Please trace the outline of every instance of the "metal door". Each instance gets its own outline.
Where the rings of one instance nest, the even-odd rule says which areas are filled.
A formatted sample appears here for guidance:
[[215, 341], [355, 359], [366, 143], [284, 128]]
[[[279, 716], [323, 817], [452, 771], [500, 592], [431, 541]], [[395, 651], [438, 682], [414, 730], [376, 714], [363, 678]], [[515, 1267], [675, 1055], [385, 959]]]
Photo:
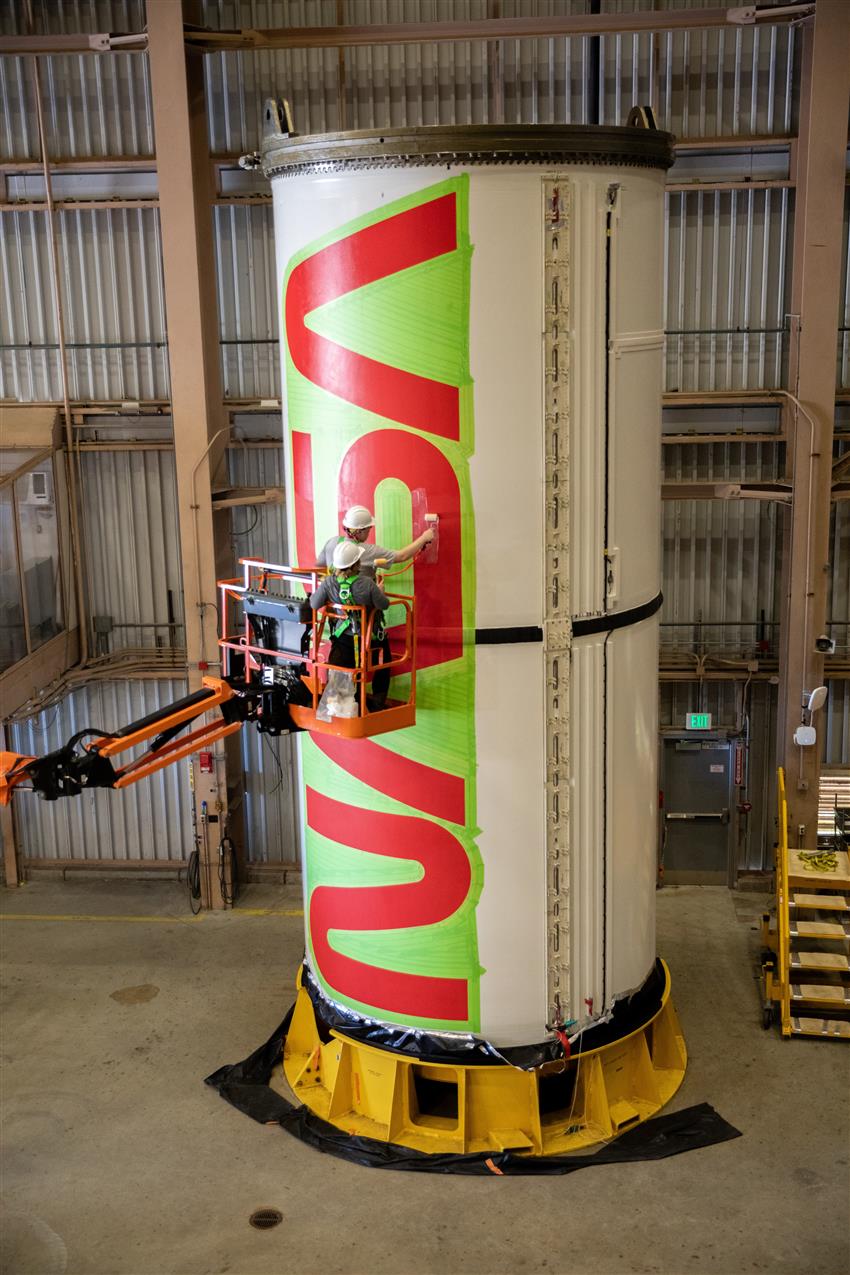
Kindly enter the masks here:
[[671, 884], [732, 884], [731, 768], [734, 745], [727, 739], [665, 738], [663, 752], [662, 864], [664, 881]]

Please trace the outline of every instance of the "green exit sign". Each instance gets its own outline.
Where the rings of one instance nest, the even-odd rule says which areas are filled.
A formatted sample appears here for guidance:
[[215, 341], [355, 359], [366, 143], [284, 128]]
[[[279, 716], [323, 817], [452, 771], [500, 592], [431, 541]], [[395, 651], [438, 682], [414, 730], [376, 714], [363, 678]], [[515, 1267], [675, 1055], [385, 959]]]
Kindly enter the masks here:
[[710, 730], [712, 726], [712, 717], [711, 713], [703, 713], [699, 712], [691, 713], [686, 713], [686, 730]]

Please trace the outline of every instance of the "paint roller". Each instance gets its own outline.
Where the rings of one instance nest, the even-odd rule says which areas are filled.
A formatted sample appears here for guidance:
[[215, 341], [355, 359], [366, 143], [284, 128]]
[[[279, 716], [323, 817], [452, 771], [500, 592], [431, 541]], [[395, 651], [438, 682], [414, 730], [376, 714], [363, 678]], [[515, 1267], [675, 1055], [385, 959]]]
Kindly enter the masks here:
[[[422, 518], [427, 528], [432, 528], [434, 532], [433, 539], [422, 548], [413, 560], [432, 565], [438, 561], [439, 534], [439, 514], [426, 512]], [[375, 558], [373, 565], [378, 568], [389, 566], [391, 561], [385, 558]], [[408, 564], [403, 564], [405, 569]]]
[[426, 529], [430, 527], [434, 532], [433, 539], [421, 550], [419, 558], [422, 563], [430, 564], [434, 564], [438, 561], [439, 539], [439, 514], [426, 512], [424, 516], [424, 521], [426, 525]]

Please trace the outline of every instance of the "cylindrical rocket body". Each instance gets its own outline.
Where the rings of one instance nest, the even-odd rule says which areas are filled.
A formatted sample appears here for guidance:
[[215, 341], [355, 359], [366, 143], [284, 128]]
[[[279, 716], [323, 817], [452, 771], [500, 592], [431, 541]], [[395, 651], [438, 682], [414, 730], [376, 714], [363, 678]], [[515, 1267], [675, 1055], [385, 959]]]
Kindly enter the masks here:
[[[375, 509], [375, 543], [398, 550], [425, 529], [425, 513], [439, 516], [438, 544], [391, 581], [392, 591], [415, 594], [418, 636], [416, 725], [366, 740], [300, 736], [307, 964], [328, 1000], [387, 1025], [477, 1034], [500, 1046], [541, 1041], [552, 1021], [592, 1022], [646, 979], [655, 961], [657, 613], [660, 587], [659, 462], [663, 276], [662, 199], [669, 140], [657, 133], [647, 153], [630, 151], [629, 130], [557, 130], [558, 146], [539, 156], [518, 142], [511, 158], [469, 146], [429, 143], [376, 135], [352, 157], [344, 139], [281, 139], [263, 152], [272, 179], [281, 312], [289, 559], [310, 566], [353, 503]], [[615, 138], [603, 155], [586, 140], [594, 132]]]

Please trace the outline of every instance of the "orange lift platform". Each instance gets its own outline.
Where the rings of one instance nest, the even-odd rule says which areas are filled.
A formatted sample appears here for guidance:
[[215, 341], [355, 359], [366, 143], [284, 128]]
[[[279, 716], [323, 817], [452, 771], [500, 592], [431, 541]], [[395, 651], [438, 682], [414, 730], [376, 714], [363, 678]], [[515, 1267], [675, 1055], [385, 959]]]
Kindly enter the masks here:
[[[242, 578], [218, 582], [221, 598], [221, 677], [205, 676], [201, 689], [114, 732], [90, 730], [79, 732], [61, 748], [40, 758], [0, 751], [0, 804], [8, 804], [16, 786], [31, 788], [48, 801], [96, 787], [123, 788], [239, 730], [246, 722], [271, 735], [303, 730], [358, 740], [415, 724], [416, 715], [416, 639], [414, 599], [409, 595], [387, 593], [392, 608], [401, 608], [404, 621], [391, 632], [392, 659], [385, 662], [380, 648], [373, 645], [374, 614], [361, 607], [327, 606], [313, 613], [308, 601], [325, 572], [323, 568], [296, 568], [241, 558]], [[349, 668], [329, 663], [331, 620], [351, 612], [359, 636], [357, 666]], [[376, 706], [367, 689], [378, 669], [409, 677], [407, 697]], [[346, 716], [332, 716], [321, 703], [331, 673], [351, 680]], [[141, 749], [117, 769], [112, 759], [122, 752]], [[182, 732], [216, 708], [217, 717]]]
[[[219, 582], [223, 636], [220, 640], [224, 677], [239, 664], [249, 685], [252, 679], [273, 679], [274, 668], [303, 669], [298, 675], [310, 698], [293, 697], [288, 706], [292, 722], [299, 729], [349, 738], [362, 738], [414, 725], [416, 688], [414, 601], [411, 595], [387, 593], [391, 606], [403, 608], [404, 623], [394, 635], [397, 643], [403, 634], [403, 649], [388, 662], [378, 662], [379, 651], [373, 645], [374, 614], [359, 606], [328, 605], [313, 614], [307, 601], [326, 572], [320, 568], [293, 568], [242, 558], [243, 579]], [[358, 665], [353, 669], [329, 663], [331, 620], [352, 613], [360, 636]], [[325, 719], [318, 715], [322, 695], [331, 672], [339, 672], [352, 678], [357, 715]], [[410, 674], [409, 694], [405, 700], [388, 699], [382, 708], [371, 708], [367, 687], [379, 667], [393, 675]], [[234, 610], [241, 610], [232, 633], [230, 617]]]

